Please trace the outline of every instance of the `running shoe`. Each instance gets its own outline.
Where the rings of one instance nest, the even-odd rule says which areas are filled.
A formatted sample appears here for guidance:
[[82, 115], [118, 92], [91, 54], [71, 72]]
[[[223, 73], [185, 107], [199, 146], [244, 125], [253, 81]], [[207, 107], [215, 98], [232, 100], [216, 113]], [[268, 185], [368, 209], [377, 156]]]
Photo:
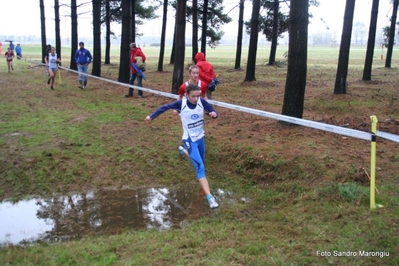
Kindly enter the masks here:
[[179, 155], [181, 158], [185, 156], [184, 155], [187, 153], [186, 149], [185, 149], [181, 146], [178, 147], [179, 153]]
[[220, 207], [219, 206], [219, 204], [217, 203], [215, 198], [213, 197], [209, 199], [208, 202], [211, 209], [216, 208]]

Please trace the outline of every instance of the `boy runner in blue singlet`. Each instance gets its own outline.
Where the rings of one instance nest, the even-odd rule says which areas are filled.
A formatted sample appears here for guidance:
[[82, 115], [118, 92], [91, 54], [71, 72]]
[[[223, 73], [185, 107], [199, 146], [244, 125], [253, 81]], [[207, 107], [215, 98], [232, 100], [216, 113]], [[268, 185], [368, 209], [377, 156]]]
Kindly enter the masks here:
[[182, 142], [184, 147], [187, 151], [195, 169], [197, 174], [197, 179], [199, 182], [206, 195], [210, 208], [217, 208], [219, 206], [214, 197], [210, 192], [209, 184], [205, 174], [205, 151], [204, 128], [203, 130], [204, 122], [204, 111], [208, 112], [210, 117], [214, 118], [214, 119], [218, 117], [218, 113], [213, 108], [205, 99], [201, 98], [201, 90], [196, 84], [189, 84], [186, 88], [186, 97], [180, 100], [165, 105], [156, 110], [155, 112], [145, 118], [145, 121], [149, 122], [157, 117], [164, 112], [170, 109], [179, 110], [181, 118], [183, 130]]

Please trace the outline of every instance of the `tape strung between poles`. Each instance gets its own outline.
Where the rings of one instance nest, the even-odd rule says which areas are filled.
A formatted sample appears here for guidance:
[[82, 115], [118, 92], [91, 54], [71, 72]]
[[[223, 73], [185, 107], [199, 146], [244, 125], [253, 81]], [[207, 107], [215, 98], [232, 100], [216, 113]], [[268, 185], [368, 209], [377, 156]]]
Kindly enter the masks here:
[[[241, 106], [217, 101], [213, 100], [208, 100], [209, 103], [218, 106], [247, 113], [261, 116], [277, 120], [312, 128], [317, 129], [324, 131], [338, 134], [356, 138], [371, 141], [374, 134], [367, 132], [322, 123], [304, 119], [287, 116], [256, 109]], [[97, 79], [117, 85], [139, 89], [143, 91], [158, 95], [175, 99], [177, 99], [178, 95], [173, 94], [142, 87], [137, 86], [119, 82], [99, 77], [89, 74], [84, 74], [89, 77]], [[389, 133], [385, 132], [377, 131], [375, 135], [395, 142], [399, 142], [399, 136]], [[71, 69], [60, 66], [61, 69], [72, 72], [78, 73], [80, 72]]]

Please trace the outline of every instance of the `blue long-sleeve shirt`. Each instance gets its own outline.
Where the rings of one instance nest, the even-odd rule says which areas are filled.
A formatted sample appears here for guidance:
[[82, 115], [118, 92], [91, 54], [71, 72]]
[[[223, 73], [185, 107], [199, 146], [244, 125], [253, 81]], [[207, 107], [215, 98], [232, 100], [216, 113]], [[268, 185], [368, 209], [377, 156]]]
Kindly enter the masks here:
[[[178, 101], [173, 102], [162, 106], [150, 115], [151, 120], [155, 119], [157, 117], [164, 112], [170, 109], [176, 110], [180, 112], [180, 111], [182, 107], [182, 100], [178, 100]], [[214, 109], [205, 99], [201, 98], [200, 99], [201, 103], [204, 108], [208, 113], [212, 112], [216, 112], [216, 113], [218, 117], [218, 114]], [[187, 107], [191, 109], [194, 109], [196, 105], [187, 100]]]
[[75, 59], [76, 63], [82, 65], [86, 64], [90, 64], [92, 60], [92, 56], [89, 50], [88, 50], [84, 48], [81, 48], [77, 50], [75, 54]]

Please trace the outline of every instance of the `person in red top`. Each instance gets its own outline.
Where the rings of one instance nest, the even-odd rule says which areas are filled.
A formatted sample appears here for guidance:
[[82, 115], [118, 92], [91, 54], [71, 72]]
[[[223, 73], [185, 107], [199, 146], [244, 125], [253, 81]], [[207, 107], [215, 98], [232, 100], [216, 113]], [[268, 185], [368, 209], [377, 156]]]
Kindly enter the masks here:
[[8, 67], [8, 71], [10, 74], [10, 69], [14, 70], [13, 67], [13, 62], [14, 54], [12, 50], [8, 47], [7, 52], [5, 54], [6, 59]]
[[[134, 85], [134, 81], [135, 81], [137, 77], [137, 85], [138, 87], [142, 87], [142, 81], [143, 77], [141, 75], [135, 68], [133, 64], [134, 64], [135, 62], [136, 66], [140, 67], [140, 65], [144, 64], [146, 60], [146, 57], [142, 51], [141, 48], [137, 47], [135, 43], [131, 43], [130, 46], [131, 51], [130, 54], [130, 65], [131, 73], [129, 83], [130, 85]], [[127, 93], [124, 97], [133, 97], [133, 93], [134, 91], [133, 87], [129, 87], [128, 95]], [[143, 96], [143, 92], [142, 90], [138, 90], [138, 96], [141, 97]]]
[[198, 66], [194, 65], [192, 65], [188, 67], [189, 73], [189, 80], [184, 83], [180, 86], [178, 94], [179, 94], [179, 98], [177, 99], [182, 99], [186, 92], [186, 87], [190, 84], [196, 84], [201, 90], [201, 97], [207, 99], [206, 94], [206, 87], [202, 86], [203, 82], [199, 79], [199, 70]]
[[213, 65], [206, 61], [205, 56], [203, 52], [198, 52], [195, 57], [197, 67], [199, 68], [199, 78], [204, 84], [201, 85], [205, 88], [202, 91], [202, 93], [206, 94], [208, 99], [212, 99], [212, 96], [210, 91], [208, 91], [208, 87], [210, 83], [211, 83], [215, 76]]

